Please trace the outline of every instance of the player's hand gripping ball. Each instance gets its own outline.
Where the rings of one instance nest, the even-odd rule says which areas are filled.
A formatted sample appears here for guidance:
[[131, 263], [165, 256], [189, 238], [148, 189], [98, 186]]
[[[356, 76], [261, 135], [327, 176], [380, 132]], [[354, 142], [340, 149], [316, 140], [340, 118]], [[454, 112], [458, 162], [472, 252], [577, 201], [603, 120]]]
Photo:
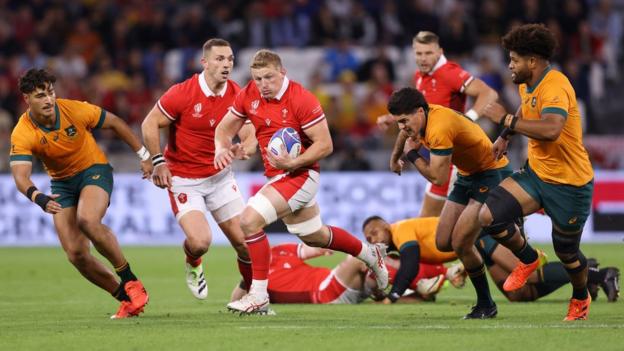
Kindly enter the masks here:
[[302, 144], [299, 135], [295, 129], [288, 127], [290, 128], [282, 128], [275, 132], [271, 138], [268, 147], [270, 152], [271, 152], [275, 155], [279, 155], [282, 151], [282, 145], [291, 158], [295, 158], [300, 155]]

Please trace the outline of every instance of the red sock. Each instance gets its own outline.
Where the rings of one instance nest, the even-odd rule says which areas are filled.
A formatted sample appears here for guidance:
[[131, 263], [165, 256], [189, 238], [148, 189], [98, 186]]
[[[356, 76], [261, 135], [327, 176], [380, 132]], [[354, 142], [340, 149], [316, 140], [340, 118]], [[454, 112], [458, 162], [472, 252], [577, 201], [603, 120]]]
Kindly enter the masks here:
[[237, 257], [237, 262], [239, 271], [243, 279], [245, 287], [245, 290], [249, 290], [251, 286], [252, 276], [252, 268], [251, 261], [247, 261], [243, 260], [239, 257]]
[[330, 240], [327, 248], [337, 251], [340, 251], [351, 255], [355, 257], [359, 255], [362, 250], [362, 242], [352, 235], [346, 231], [338, 227], [328, 226], [330, 233]]
[[269, 243], [264, 231], [261, 231], [245, 239], [248, 246], [249, 255], [251, 260], [252, 276], [254, 280], [267, 280], [270, 262], [271, 254]]
[[183, 249], [185, 253], [186, 257], [186, 262], [190, 264], [192, 267], [196, 267], [200, 265], [202, 263], [202, 259], [200, 255], [199, 257], [193, 255], [190, 251], [187, 245], [187, 241], [185, 240], [183, 244]]

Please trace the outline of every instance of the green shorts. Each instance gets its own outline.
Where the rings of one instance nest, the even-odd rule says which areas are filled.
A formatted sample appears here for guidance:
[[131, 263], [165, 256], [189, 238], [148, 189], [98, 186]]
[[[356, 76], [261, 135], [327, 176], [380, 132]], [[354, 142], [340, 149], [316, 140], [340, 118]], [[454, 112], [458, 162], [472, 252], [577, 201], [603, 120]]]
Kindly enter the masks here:
[[476, 247], [483, 259], [486, 266], [489, 267], [495, 264], [492, 257], [494, 251], [499, 244], [498, 242], [489, 235], [483, 233], [478, 239], [475, 244]]
[[578, 232], [582, 230], [589, 214], [591, 209], [593, 193], [593, 180], [582, 186], [577, 186], [562, 184], [553, 184], [542, 181], [529, 166], [527, 162], [523, 168], [518, 172], [514, 173], [512, 177], [530, 196], [542, 206], [545, 212], [559, 229], [568, 232]]
[[91, 185], [95, 185], [105, 190], [111, 197], [113, 186], [113, 177], [112, 173], [113, 169], [109, 164], [95, 164], [71, 177], [60, 180], [51, 180], [51, 190], [52, 194], [57, 194], [61, 195], [56, 200], [63, 208], [72, 207], [77, 205], [80, 193], [85, 186]]
[[447, 200], [466, 206], [471, 198], [481, 203], [484, 203], [489, 193], [489, 191], [496, 187], [502, 180], [511, 175], [513, 171], [509, 165], [505, 166], [505, 167], [489, 170], [467, 176], [457, 175], [457, 179], [453, 185], [453, 189], [449, 195]]

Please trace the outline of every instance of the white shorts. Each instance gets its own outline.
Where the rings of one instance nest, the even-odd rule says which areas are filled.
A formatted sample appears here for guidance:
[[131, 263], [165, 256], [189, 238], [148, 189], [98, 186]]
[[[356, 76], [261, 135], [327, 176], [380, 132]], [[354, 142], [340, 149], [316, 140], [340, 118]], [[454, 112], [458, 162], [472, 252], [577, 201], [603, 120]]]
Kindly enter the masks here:
[[211, 212], [216, 222], [221, 223], [230, 219], [241, 213], [244, 207], [244, 202], [231, 168], [227, 168], [212, 176], [204, 178], [185, 178], [177, 176], [172, 176], [172, 186], [169, 192], [169, 196], [172, 209], [175, 216], [178, 221], [185, 214], [194, 210], [201, 211], [202, 213]]

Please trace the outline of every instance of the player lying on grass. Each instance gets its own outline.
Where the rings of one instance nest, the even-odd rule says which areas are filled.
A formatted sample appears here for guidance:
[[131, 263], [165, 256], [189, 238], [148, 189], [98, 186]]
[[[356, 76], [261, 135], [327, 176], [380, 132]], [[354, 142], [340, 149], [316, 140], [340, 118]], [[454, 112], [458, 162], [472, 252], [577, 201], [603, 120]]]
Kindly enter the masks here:
[[[326, 249], [310, 247], [304, 244], [289, 243], [274, 246], [271, 251], [271, 259], [268, 290], [270, 301], [274, 303], [353, 304], [362, 302], [369, 297], [380, 300], [386, 296], [377, 289], [376, 281], [368, 274], [369, 270], [363, 262], [349, 255], [333, 269], [309, 265], [305, 261], [309, 259], [333, 253], [333, 251]], [[422, 263], [418, 274], [410, 283], [408, 288], [414, 291], [409, 296], [405, 296], [402, 300], [409, 301], [431, 299], [441, 288], [446, 279], [453, 280], [459, 285], [463, 285], [465, 277], [462, 273], [463, 269], [459, 264], [448, 268], [440, 264], [436, 265]], [[396, 258], [386, 257], [390, 283], [394, 281], [400, 263]], [[232, 292], [231, 300], [235, 301], [248, 292], [239, 284]]]
[[[551, 293], [561, 287], [571, 282], [564, 265], [560, 262], [552, 262], [544, 263], [534, 272], [529, 276], [527, 284], [521, 288], [510, 292], [504, 291], [503, 286], [505, 281], [514, 268], [518, 265], [519, 261], [511, 251], [489, 236], [483, 236], [477, 241], [476, 246], [483, 258], [492, 279], [500, 291], [511, 301], [534, 301]], [[619, 296], [619, 269], [612, 267], [598, 269], [598, 262], [592, 258], [588, 258], [589, 269], [588, 274], [588, 287], [592, 300], [596, 300], [601, 287], [610, 302], [615, 302]]]
[[[440, 252], [435, 245], [435, 237], [436, 227], [439, 221], [437, 217], [407, 219], [391, 224], [378, 216], [371, 216], [363, 222], [363, 232], [368, 242], [388, 245], [388, 252], [398, 251], [400, 255], [400, 265], [386, 302], [396, 301], [404, 292], [408, 283], [418, 275], [424, 263], [431, 264], [441, 264], [456, 259], [454, 253]], [[571, 282], [561, 262], [543, 262], [538, 271], [532, 274], [527, 285], [515, 291], [505, 292], [502, 285], [519, 261], [511, 251], [489, 236], [483, 236], [477, 241], [476, 246], [493, 280], [501, 292], [511, 301], [533, 301], [546, 295]], [[619, 295], [619, 270], [614, 267], [599, 268], [596, 259], [590, 259], [591, 265], [589, 272], [589, 289], [592, 294], [592, 300], [596, 299], [599, 288], [603, 289], [609, 301], [616, 301]], [[459, 277], [463, 270], [453, 276]], [[458, 286], [452, 279], [453, 285]]]
[[[442, 252], [436, 248], [436, 231], [439, 221], [438, 217], [421, 217], [409, 219], [390, 224], [378, 216], [372, 216], [363, 221], [363, 230], [366, 240], [370, 243], [387, 245], [390, 251], [398, 251], [400, 256], [400, 267], [397, 272], [392, 288], [383, 302], [392, 303], [397, 301], [402, 296], [412, 280], [419, 274], [420, 269], [423, 264], [439, 265], [456, 260], [458, 256], [453, 252]], [[450, 280], [453, 285], [457, 287], [462, 286], [466, 275], [462, 265], [456, 265], [459, 269]]]

